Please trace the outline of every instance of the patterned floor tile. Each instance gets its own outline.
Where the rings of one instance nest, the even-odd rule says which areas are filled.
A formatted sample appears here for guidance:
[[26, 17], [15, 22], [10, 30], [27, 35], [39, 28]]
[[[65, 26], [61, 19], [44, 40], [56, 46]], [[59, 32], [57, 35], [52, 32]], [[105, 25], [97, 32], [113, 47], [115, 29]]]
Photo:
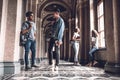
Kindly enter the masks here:
[[[20, 74], [14, 74], [13, 76], [7, 75], [7, 77], [9, 76], [9, 78], [7, 79], [12, 80], [120, 80], [120, 77], [115, 76], [105, 73], [103, 69], [94, 67], [78, 66], [74, 66], [73, 63], [68, 62], [64, 61], [60, 61], [60, 64], [58, 68], [58, 71], [53, 71], [49, 70], [48, 60], [44, 60], [39, 64], [39, 68], [32, 68], [32, 69], [28, 71], [24, 71], [24, 67], [22, 67], [22, 70]], [[6, 75], [2, 76], [0, 76], [1, 79], [0, 80], [5, 79], [5, 77]]]

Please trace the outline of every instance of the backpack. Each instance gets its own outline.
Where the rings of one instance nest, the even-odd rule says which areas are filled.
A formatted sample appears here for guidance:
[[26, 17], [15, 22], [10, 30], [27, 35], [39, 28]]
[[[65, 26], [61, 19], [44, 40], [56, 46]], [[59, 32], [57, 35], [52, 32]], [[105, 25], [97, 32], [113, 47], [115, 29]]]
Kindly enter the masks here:
[[[29, 32], [24, 34], [23, 35], [21, 30], [20, 33], [20, 39], [19, 44], [20, 46], [24, 46], [26, 43], [29, 37], [30, 32], [29, 34]], [[22, 24], [28, 23], [26, 24], [30, 25], [31, 24], [27, 21]]]

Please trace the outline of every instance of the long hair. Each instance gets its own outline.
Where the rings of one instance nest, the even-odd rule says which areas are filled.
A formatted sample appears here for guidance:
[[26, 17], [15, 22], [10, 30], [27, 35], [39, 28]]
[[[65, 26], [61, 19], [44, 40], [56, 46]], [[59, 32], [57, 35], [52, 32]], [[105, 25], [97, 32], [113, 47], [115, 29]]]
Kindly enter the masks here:
[[94, 31], [93, 29], [92, 31], [92, 37], [97, 37], [97, 35]]

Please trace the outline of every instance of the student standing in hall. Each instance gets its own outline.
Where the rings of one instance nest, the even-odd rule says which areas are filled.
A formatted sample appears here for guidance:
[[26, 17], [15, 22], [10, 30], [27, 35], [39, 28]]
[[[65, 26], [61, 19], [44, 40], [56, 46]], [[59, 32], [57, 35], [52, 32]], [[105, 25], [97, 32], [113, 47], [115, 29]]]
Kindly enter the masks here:
[[[27, 71], [33, 67], [39, 67], [35, 65], [35, 61], [36, 47], [36, 26], [33, 20], [34, 20], [34, 17], [33, 12], [29, 11], [26, 13], [27, 21], [25, 21], [22, 25], [21, 29], [21, 33], [26, 36], [26, 41], [24, 45], [23, 44], [25, 51], [25, 57], [24, 55], [25, 63], [25, 71]], [[32, 53], [31, 56], [31, 66], [30, 68], [29, 64], [28, 56], [30, 49]]]
[[99, 49], [98, 44], [98, 40], [99, 34], [96, 30], [92, 30], [92, 41], [91, 39], [92, 46], [91, 50], [89, 52], [89, 64], [88, 62], [87, 66], [93, 66], [98, 62], [95, 61], [95, 57], [94, 56], [95, 52]]
[[80, 36], [79, 34], [80, 30], [79, 28], [75, 28], [75, 30], [72, 38], [73, 44], [73, 48], [75, 53], [74, 58], [74, 65], [79, 65], [78, 58], [79, 48]]
[[[53, 15], [55, 19], [55, 21], [52, 27], [52, 31], [51, 38], [49, 44], [48, 52], [49, 60], [50, 69], [54, 70], [58, 70], [60, 55], [59, 57], [60, 53], [60, 47], [62, 44], [62, 40], [64, 32], [65, 26], [64, 21], [60, 16], [60, 10], [59, 9], [55, 10], [55, 12], [53, 14]], [[52, 52], [54, 45], [55, 47], [55, 56], [56, 64], [55, 62], [55, 67], [54, 69], [53, 60], [53, 50]]]

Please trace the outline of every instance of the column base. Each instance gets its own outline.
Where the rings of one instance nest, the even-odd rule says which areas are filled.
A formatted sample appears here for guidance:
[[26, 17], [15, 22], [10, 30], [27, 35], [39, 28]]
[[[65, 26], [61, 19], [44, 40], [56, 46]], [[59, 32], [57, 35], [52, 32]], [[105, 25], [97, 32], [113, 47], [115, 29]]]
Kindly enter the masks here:
[[105, 72], [115, 73], [117, 73], [115, 74], [120, 73], [120, 63], [113, 63], [107, 62], [105, 65]]
[[[36, 58], [35, 61], [36, 64], [39, 64], [42, 60], [42, 58]], [[24, 59], [20, 59], [20, 64], [23, 65], [24, 65]], [[31, 59], [29, 59], [29, 63], [31, 63]]]
[[21, 67], [19, 62], [0, 62], [0, 75], [9, 74], [19, 74], [21, 70], [20, 71], [21, 68], [19, 67]]

